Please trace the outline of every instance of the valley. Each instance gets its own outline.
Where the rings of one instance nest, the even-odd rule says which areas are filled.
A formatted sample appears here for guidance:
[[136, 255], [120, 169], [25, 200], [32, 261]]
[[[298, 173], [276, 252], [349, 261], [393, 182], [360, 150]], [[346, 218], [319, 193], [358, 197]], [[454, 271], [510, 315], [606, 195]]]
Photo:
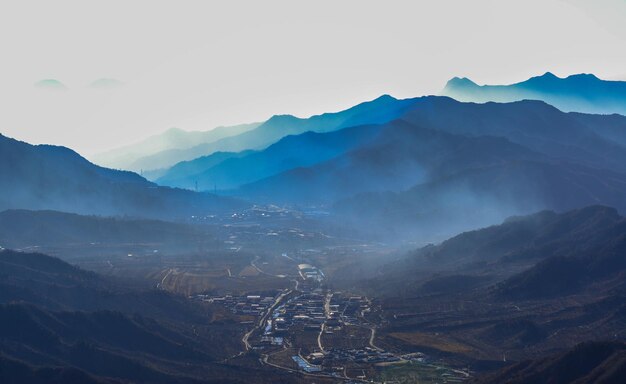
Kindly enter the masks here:
[[[619, 383], [626, 370], [626, 116], [588, 113], [587, 109], [620, 112], [600, 97], [571, 112], [548, 104], [555, 89], [575, 89], [576, 98], [594, 98], [585, 84], [623, 94], [621, 85], [583, 75], [560, 78], [549, 74], [527, 81], [544, 89], [539, 98], [477, 103], [433, 95], [402, 99], [384, 95], [339, 111], [304, 117], [277, 114], [261, 122], [194, 132], [175, 129], [94, 157], [129, 170], [110, 169], [92, 163], [70, 148], [22, 142], [0, 134], [0, 382], [13, 383], [264, 383]], [[442, 93], [463, 92], [464, 98], [481, 100], [492, 92], [457, 78]], [[528, 82], [509, 86], [527, 88]]]

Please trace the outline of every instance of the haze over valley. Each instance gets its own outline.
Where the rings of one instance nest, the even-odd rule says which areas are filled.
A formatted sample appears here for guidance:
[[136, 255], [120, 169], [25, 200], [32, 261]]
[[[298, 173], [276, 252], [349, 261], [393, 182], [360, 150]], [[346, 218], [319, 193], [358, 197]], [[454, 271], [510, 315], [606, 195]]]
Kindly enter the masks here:
[[[617, 15], [626, 10], [621, 2], [608, 0], [592, 5], [577, 1], [469, 2], [446, 1], [384, 4], [370, 2], [304, 3], [298, 9], [282, 1], [255, 4], [153, 3], [86, 7], [69, 2], [55, 10], [42, 3], [35, 8], [55, 18], [42, 19], [20, 5], [0, 6], [5, 28], [27, 49], [22, 57], [14, 40], [7, 44], [7, 65], [13, 75], [1, 92], [8, 110], [0, 119], [0, 383], [273, 383], [622, 383], [626, 378], [626, 85], [622, 49], [626, 32]], [[19, 35], [20, 19], [33, 31]]]

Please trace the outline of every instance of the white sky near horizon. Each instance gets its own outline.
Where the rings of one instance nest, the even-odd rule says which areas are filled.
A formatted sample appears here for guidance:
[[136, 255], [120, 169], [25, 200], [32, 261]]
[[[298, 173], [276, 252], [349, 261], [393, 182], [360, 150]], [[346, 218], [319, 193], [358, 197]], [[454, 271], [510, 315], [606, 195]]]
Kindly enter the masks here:
[[[265, 120], [274, 114], [286, 113], [303, 116], [339, 110], [386, 93], [402, 98], [438, 93], [452, 76], [467, 76], [479, 83], [512, 83], [549, 71], [561, 76], [577, 73], [594, 73], [604, 79], [626, 79], [626, 0], [473, 0], [400, 1], [334, 0], [300, 1], [292, 0], [240, 1], [86, 1], [0, 1], [0, 133], [32, 143], [48, 143], [68, 146], [87, 156], [108, 149], [134, 142], [172, 127], [203, 131], [218, 126]], [[33, 86], [41, 79], [57, 79], [68, 88], [57, 92]], [[87, 85], [101, 77], [120, 80], [123, 86], [95, 89]]]

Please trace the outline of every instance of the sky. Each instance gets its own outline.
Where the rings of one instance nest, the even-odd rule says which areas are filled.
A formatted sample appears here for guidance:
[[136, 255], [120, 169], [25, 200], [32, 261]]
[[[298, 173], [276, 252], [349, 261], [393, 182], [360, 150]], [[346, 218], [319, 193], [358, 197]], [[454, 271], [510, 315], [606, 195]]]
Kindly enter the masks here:
[[[344, 108], [386, 93], [401, 98], [438, 93], [452, 76], [466, 76], [481, 84], [508, 84], [550, 71], [560, 76], [578, 73], [593, 73], [604, 79], [626, 79], [626, 0], [488, 0], [378, 1], [361, 0], [143, 1], [99, 1], [79, 0], [33, 1], [0, 1], [0, 133], [33, 143], [65, 145], [86, 156], [143, 139], [173, 127], [189, 130], [208, 130], [217, 126], [262, 121], [275, 114], [291, 114], [303, 117]], [[42, 79], [54, 79], [63, 84], [58, 87], [34, 86]], [[100, 79], [116, 79], [98, 87], [91, 84]]]

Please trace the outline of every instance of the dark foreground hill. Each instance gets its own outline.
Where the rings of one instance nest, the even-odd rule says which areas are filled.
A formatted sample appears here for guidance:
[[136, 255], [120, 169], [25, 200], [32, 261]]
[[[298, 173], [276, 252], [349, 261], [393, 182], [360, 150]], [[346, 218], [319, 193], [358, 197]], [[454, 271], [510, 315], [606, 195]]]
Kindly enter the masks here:
[[12, 209], [55, 210], [85, 214], [124, 215], [163, 218], [181, 217], [227, 211], [242, 206], [240, 202], [206, 193], [202, 194], [189, 191], [160, 187], [131, 172], [120, 171], [99, 167], [89, 162], [70, 149], [62, 147], [43, 145], [35, 146], [8, 138], [0, 135], [0, 210]]
[[240, 331], [235, 324], [212, 321], [212, 309], [161, 291], [141, 290], [124, 286], [94, 273], [83, 271], [58, 259], [40, 254], [24, 253], [5, 250], [0, 252], [0, 359], [0, 382], [5, 383], [195, 383], [286, 383], [294, 380], [281, 374], [251, 368], [237, 367], [219, 362], [240, 350]]
[[580, 344], [568, 351], [560, 354], [538, 359], [524, 361], [472, 381], [477, 384], [493, 384], [508, 383], [512, 384], [535, 383], [568, 384], [572, 383], [579, 384], [616, 384], [623, 383], [626, 373], [626, 343], [620, 342], [589, 342]]
[[120, 383], [120, 381], [110, 379], [96, 378], [76, 368], [49, 367], [45, 368], [36, 368], [20, 361], [2, 356], [0, 356], [0, 377], [3, 383], [10, 384], [20, 384], [24, 383], [33, 384], [91, 384]]
[[[353, 284], [379, 298], [378, 302], [389, 323], [380, 330], [380, 343], [425, 351], [467, 364], [479, 371], [492, 369], [502, 363], [503, 358], [511, 363], [550, 354], [587, 341], [626, 340], [626, 219], [609, 207], [592, 206], [560, 214], [547, 211], [527, 216], [510, 218], [500, 225], [464, 233], [437, 245], [427, 246], [376, 269], [372, 278], [357, 277]], [[346, 284], [351, 268], [346, 268], [341, 284]]]
[[[445, 274], [468, 274], [502, 279], [489, 290], [495, 298], [518, 300], [550, 298], [583, 292], [589, 289], [595, 294], [599, 293], [598, 285], [611, 290], [626, 288], [626, 220], [614, 209], [602, 206], [592, 206], [559, 214], [549, 210], [526, 216], [509, 218], [502, 224], [463, 233], [436, 245], [426, 246], [411, 253], [405, 258], [388, 266], [387, 274], [401, 274], [402, 278], [391, 281], [403, 281], [403, 288], [396, 291], [410, 292], [410, 287], [426, 273], [439, 272]], [[449, 278], [449, 284], [455, 284], [455, 278]], [[389, 292], [393, 292], [392, 286], [388, 286]]]

